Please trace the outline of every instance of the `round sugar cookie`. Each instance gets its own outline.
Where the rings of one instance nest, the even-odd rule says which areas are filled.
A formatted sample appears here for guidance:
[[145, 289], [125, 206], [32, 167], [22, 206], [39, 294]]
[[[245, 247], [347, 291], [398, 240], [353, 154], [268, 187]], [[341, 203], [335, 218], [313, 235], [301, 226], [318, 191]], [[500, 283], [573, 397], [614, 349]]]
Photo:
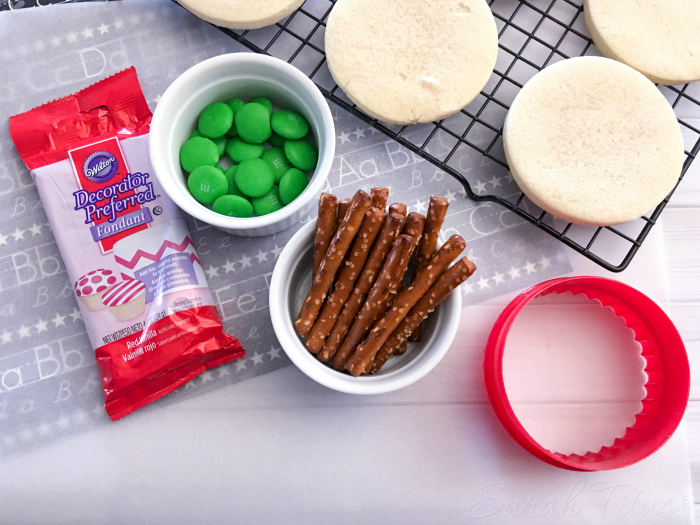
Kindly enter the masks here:
[[495, 66], [498, 50], [498, 36], [495, 21], [485, 0], [338, 0], [329, 17], [325, 35], [325, 50], [329, 68], [335, 81], [358, 107], [371, 116], [390, 124], [426, 123], [442, 119], [459, 111], [473, 100], [485, 86]]
[[594, 42], [604, 55], [622, 62], [636, 69], [655, 82], [668, 85], [675, 85], [700, 80], [700, 2], [696, 0], [661, 0], [657, 1], [621, 0], [584, 0], [585, 21]]
[[183, 7], [204, 20], [218, 26], [234, 29], [255, 29], [274, 24], [282, 20], [300, 7], [304, 0], [177, 0]]
[[517, 95], [506, 118], [504, 129], [504, 148], [512, 175], [524, 193], [538, 206], [559, 218], [574, 223], [596, 226], [614, 225], [636, 219], [653, 209], [671, 192], [679, 178], [684, 160], [684, 148], [681, 130], [671, 107], [652, 82], [630, 67], [609, 59], [597, 57], [585, 57], [565, 60], [548, 67], [533, 77]]

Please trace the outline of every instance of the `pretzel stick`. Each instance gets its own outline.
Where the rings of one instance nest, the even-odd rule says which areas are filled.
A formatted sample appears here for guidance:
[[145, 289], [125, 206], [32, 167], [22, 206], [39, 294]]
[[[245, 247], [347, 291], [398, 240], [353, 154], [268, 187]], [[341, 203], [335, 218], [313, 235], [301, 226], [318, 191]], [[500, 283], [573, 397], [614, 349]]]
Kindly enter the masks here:
[[394, 351], [393, 355], [403, 355], [407, 350], [408, 346], [408, 342], [404, 340], [404, 342], [400, 344], [398, 348]]
[[371, 197], [363, 191], [358, 191], [354, 196], [349, 210], [338, 228], [330, 245], [328, 251], [321, 264], [295, 322], [295, 328], [298, 334], [303, 337], [310, 331], [319, 312], [322, 304], [333, 282], [335, 275], [361, 224], [363, 219], [371, 204]]
[[[425, 217], [417, 213], [410, 213], [409, 217], [402, 233], [407, 233], [417, 237], [418, 241], [417, 243], [418, 249], [420, 246], [420, 241], [427, 225], [427, 221]], [[402, 282], [397, 290], [398, 294], [402, 292], [404, 287]], [[414, 216], [413, 223], [409, 225], [409, 220]], [[393, 304], [395, 296], [390, 298]], [[406, 348], [402, 349], [405, 353]]]
[[[431, 197], [422, 238], [418, 247], [418, 258], [414, 274], [416, 274], [425, 267], [436, 250], [439, 233], [444, 222], [449, 204], [446, 200], [439, 197]], [[420, 341], [422, 334], [422, 325], [419, 325], [407, 340], [412, 341]], [[404, 352], [407, 345], [403, 345]]]
[[466, 246], [464, 239], [458, 235], [453, 235], [441, 248], [424, 269], [418, 274], [410, 286], [399, 295], [389, 311], [372, 329], [366, 339], [362, 342], [346, 365], [346, 369], [354, 376], [360, 375], [375, 356], [381, 347], [414, 305], [421, 299], [450, 263], [456, 259]]
[[372, 203], [372, 207], [373, 206], [381, 210], [385, 210], [386, 208], [389, 195], [389, 189], [384, 187], [371, 188]]
[[338, 227], [345, 217], [352, 201], [352, 199], [346, 198], [348, 199], [343, 199], [338, 202], [338, 210], [337, 221]]
[[325, 342], [323, 347], [317, 356], [319, 360], [326, 362], [334, 356], [337, 350], [341, 345], [347, 333], [363, 303], [365, 296], [374, 283], [395, 240], [405, 223], [404, 217], [396, 214], [390, 214], [386, 218], [378, 237], [372, 249], [352, 292]]
[[332, 293], [323, 307], [305, 342], [305, 347], [313, 353], [318, 353], [321, 349], [333, 326], [345, 302], [353, 290], [353, 286], [366, 262], [371, 247], [380, 231], [386, 213], [380, 209], [371, 207], [367, 212], [344, 265], [341, 269]]
[[396, 350], [406, 343], [407, 339], [417, 326], [419, 326], [438, 305], [449, 296], [452, 291], [472, 275], [476, 269], [475, 265], [467, 258], [463, 257], [443, 274], [424, 296], [419, 300], [383, 345], [375, 357], [370, 371], [374, 373], [379, 370], [391, 355], [396, 354]]
[[[342, 221], [346, 215], [352, 200], [348, 198], [347, 199], [343, 199], [339, 201], [338, 212], [336, 224], [336, 230], [339, 225]], [[333, 289], [336, 283], [338, 276], [336, 273], [331, 290]], [[341, 269], [344, 265], [344, 260], [341, 264]]]
[[[376, 318], [375, 323], [379, 320], [383, 318], [386, 313], [391, 307], [396, 298], [403, 290], [402, 284], [395, 292], [391, 293], [385, 303], [384, 307], [378, 314]], [[369, 361], [365, 367], [362, 373], [363, 375], [371, 373], [373, 361]]]
[[395, 241], [378, 278], [368, 295], [345, 339], [335, 355], [333, 365], [336, 370], [343, 370], [345, 364], [355, 350], [357, 346], [365, 337], [381, 314], [388, 310], [387, 299], [390, 294], [395, 291], [403, 275], [401, 269], [413, 248], [413, 239], [407, 235], [400, 235]]
[[[405, 256], [401, 263], [396, 275], [397, 285], [385, 298], [382, 305], [374, 313], [374, 317], [367, 321], [368, 326], [363, 335], [358, 339], [354, 339], [353, 348], [357, 346], [375, 323], [384, 316], [391, 306], [399, 293], [403, 291], [403, 278], [406, 273], [410, 259], [414, 251], [420, 240], [424, 226], [425, 220], [425, 216], [414, 212], [409, 214], [401, 235], [408, 235], [411, 239], [411, 246], [406, 252]], [[338, 353], [336, 357], [342, 354], [348, 357], [352, 354], [352, 350], [345, 346], [351, 334], [349, 334]], [[370, 372], [370, 366], [368, 365], [366, 372]], [[342, 370], [342, 366], [339, 363], [340, 368], [337, 370]], [[338, 358], [338, 364], [342, 359]], [[372, 295], [372, 291], [370, 291], [370, 296]]]
[[338, 198], [332, 194], [322, 193], [319, 200], [318, 209], [318, 217], [316, 223], [316, 232], [314, 242], [313, 267], [313, 277], [317, 274], [320, 265], [327, 252], [330, 243], [336, 228], [336, 218], [338, 206]]
[[393, 203], [389, 208], [389, 212], [392, 213], [397, 213], [405, 216], [407, 213], [407, 208], [405, 204], [401, 203]]

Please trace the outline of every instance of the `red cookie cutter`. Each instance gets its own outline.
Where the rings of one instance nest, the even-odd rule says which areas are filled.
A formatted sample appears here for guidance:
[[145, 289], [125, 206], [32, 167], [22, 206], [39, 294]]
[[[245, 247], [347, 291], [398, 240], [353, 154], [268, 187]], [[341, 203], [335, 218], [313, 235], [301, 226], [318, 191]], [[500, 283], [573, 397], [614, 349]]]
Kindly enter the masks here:
[[[690, 394], [690, 369], [686, 351], [680, 335], [670, 319], [658, 305], [636, 289], [615, 280], [596, 277], [566, 277], [540, 283], [517, 296], [501, 313], [489, 336], [484, 363], [485, 380], [489, 398], [498, 418], [510, 435], [525, 449], [539, 459], [556, 467], [577, 471], [592, 471], [609, 470], [629, 466], [653, 454], [672, 436], [682, 419]], [[509, 401], [503, 379], [503, 354], [509, 330], [520, 311], [534, 298], [552, 293], [564, 292], [583, 295], [591, 300], [597, 300], [605, 307], [611, 307], [615, 315], [623, 318], [642, 348], [641, 354], [646, 361], [645, 371], [648, 377], [645, 387], [647, 396], [642, 400], [642, 409], [632, 426], [610, 446], [604, 446], [597, 452], [566, 455], [545, 449], [529, 435], [516, 416]]]

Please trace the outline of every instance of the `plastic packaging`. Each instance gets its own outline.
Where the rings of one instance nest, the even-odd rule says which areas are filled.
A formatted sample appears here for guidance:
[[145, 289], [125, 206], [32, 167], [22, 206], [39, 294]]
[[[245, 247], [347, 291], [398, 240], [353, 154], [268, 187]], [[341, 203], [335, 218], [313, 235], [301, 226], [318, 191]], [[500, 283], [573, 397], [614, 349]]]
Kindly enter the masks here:
[[245, 355], [238, 340], [225, 334], [197, 254], [182, 215], [152, 175], [148, 144], [151, 113], [142, 94], [134, 68], [130, 68], [79, 92], [10, 118], [10, 130], [14, 143], [32, 175], [74, 289], [101, 374], [107, 410], [113, 421], [176, 389], [205, 370]]

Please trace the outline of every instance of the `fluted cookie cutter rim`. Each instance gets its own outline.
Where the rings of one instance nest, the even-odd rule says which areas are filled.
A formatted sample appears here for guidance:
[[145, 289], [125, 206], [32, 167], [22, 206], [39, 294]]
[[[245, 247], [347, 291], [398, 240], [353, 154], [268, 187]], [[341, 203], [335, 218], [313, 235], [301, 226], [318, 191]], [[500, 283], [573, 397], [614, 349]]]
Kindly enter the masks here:
[[[487, 341], [484, 364], [485, 381], [489, 399], [499, 420], [514, 440], [540, 460], [557, 467], [575, 471], [595, 471], [616, 469], [634, 464], [650, 456], [668, 441], [681, 422], [690, 395], [690, 368], [684, 344], [675, 326], [663, 309], [648, 297], [632, 287], [612, 279], [582, 276], [553, 279], [534, 286], [521, 293], [504, 309], [494, 325]], [[641, 354], [646, 363], [644, 370], [648, 378], [644, 386], [646, 395], [642, 402], [642, 409], [635, 417], [635, 423], [627, 428], [623, 437], [615, 439], [612, 445], [602, 447], [598, 452], [590, 451], [583, 455], [574, 454], [566, 455], [546, 449], [529, 434], [517, 418], [509, 401], [503, 378], [503, 355], [509, 331], [516, 317], [527, 304], [539, 296], [565, 292], [583, 295], [590, 300], [596, 300], [604, 307], [610, 307], [616, 316], [623, 318], [627, 327], [633, 331], [635, 339], [641, 346]]]

